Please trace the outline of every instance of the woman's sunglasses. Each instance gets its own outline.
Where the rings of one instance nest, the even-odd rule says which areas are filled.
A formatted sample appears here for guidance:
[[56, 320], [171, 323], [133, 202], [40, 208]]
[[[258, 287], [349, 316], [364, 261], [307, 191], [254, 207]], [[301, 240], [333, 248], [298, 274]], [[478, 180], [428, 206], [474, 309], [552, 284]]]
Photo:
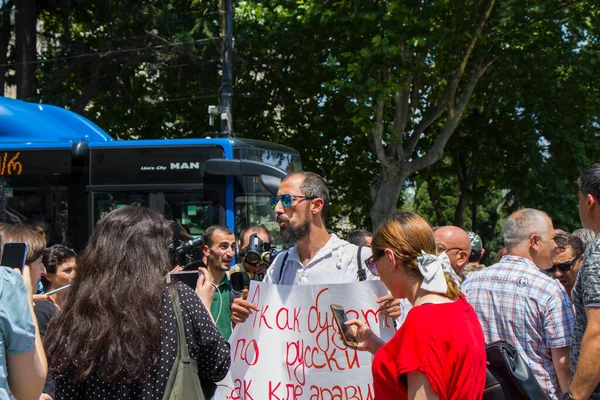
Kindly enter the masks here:
[[282, 194], [282, 195], [271, 197], [269, 201], [270, 206], [274, 210], [279, 202], [280, 200], [283, 208], [287, 208], [291, 207], [294, 198], [299, 198], [309, 200], [313, 200], [319, 197], [313, 196], [304, 196], [288, 194]]
[[557, 268], [558, 269], [562, 272], [569, 272], [575, 263], [579, 258], [580, 257], [577, 257], [573, 259], [573, 260], [557, 264], [553, 264], [551, 268], [547, 270], [547, 272], [552, 273], [556, 272]]
[[365, 260], [365, 264], [372, 275], [377, 276], [379, 276], [377, 269], [376, 261], [380, 258], [385, 254], [385, 250], [376, 250], [370, 257]]

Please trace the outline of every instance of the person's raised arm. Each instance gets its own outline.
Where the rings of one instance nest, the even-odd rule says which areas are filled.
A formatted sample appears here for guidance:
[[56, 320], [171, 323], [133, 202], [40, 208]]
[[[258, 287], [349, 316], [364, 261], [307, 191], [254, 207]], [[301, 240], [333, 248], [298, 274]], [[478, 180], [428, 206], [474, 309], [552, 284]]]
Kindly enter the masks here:
[[[23, 309], [29, 310], [29, 318], [31, 318], [35, 329], [35, 341], [34, 346], [22, 353], [11, 353], [7, 350], [6, 359], [8, 374], [7, 379], [8, 385], [14, 397], [19, 400], [24, 399], [37, 400], [41, 394], [45, 383], [47, 372], [47, 362], [37, 322], [34, 316], [33, 301], [33, 289], [31, 285], [29, 266], [26, 265], [23, 269], [23, 275], [21, 276], [25, 285], [26, 292], [26, 296], [18, 298], [19, 301], [25, 301], [29, 304]], [[12, 300], [17, 301], [14, 297]]]
[[582, 340], [577, 368], [570, 389], [571, 394], [576, 400], [583, 399], [588, 399], [591, 394], [600, 382], [600, 364], [598, 361], [600, 358], [600, 307], [586, 307], [587, 322], [587, 326]]

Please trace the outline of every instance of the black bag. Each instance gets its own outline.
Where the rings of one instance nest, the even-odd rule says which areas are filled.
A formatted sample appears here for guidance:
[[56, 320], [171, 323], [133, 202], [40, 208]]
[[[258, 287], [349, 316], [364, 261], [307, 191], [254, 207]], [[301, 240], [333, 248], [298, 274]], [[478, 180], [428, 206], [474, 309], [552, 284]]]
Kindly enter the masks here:
[[483, 397], [483, 400], [502, 400], [506, 399], [515, 400], [550, 400], [550, 398], [545, 392], [538, 382], [530, 368], [512, 345], [504, 341], [496, 341], [486, 346], [487, 363], [486, 384]]

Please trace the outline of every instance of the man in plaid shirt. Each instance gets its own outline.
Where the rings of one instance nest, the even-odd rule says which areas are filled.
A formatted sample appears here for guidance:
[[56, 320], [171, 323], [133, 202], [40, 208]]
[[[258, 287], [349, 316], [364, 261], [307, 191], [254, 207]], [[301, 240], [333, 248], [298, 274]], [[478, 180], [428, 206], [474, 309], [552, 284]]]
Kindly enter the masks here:
[[542, 211], [531, 209], [522, 209], [512, 214], [504, 224], [503, 237], [508, 253], [497, 263], [481, 271], [471, 274], [462, 286], [470, 304], [474, 307], [484, 331], [486, 342], [490, 343], [499, 340], [504, 340], [515, 346], [551, 399], [560, 399], [571, 383], [571, 376], [569, 366], [569, 352], [573, 328], [574, 316], [569, 297], [560, 284], [539, 270], [552, 267], [552, 258], [556, 245], [553, 240], [554, 230], [550, 218]]

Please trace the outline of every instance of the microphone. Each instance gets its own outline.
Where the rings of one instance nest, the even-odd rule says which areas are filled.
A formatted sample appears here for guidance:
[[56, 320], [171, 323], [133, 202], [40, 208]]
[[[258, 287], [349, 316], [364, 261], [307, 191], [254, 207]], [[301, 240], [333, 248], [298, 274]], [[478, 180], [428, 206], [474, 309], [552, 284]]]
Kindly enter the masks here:
[[231, 283], [232, 289], [232, 290], [236, 296], [237, 297], [239, 297], [244, 288], [244, 277], [242, 272], [235, 272], [231, 273], [229, 278]]

